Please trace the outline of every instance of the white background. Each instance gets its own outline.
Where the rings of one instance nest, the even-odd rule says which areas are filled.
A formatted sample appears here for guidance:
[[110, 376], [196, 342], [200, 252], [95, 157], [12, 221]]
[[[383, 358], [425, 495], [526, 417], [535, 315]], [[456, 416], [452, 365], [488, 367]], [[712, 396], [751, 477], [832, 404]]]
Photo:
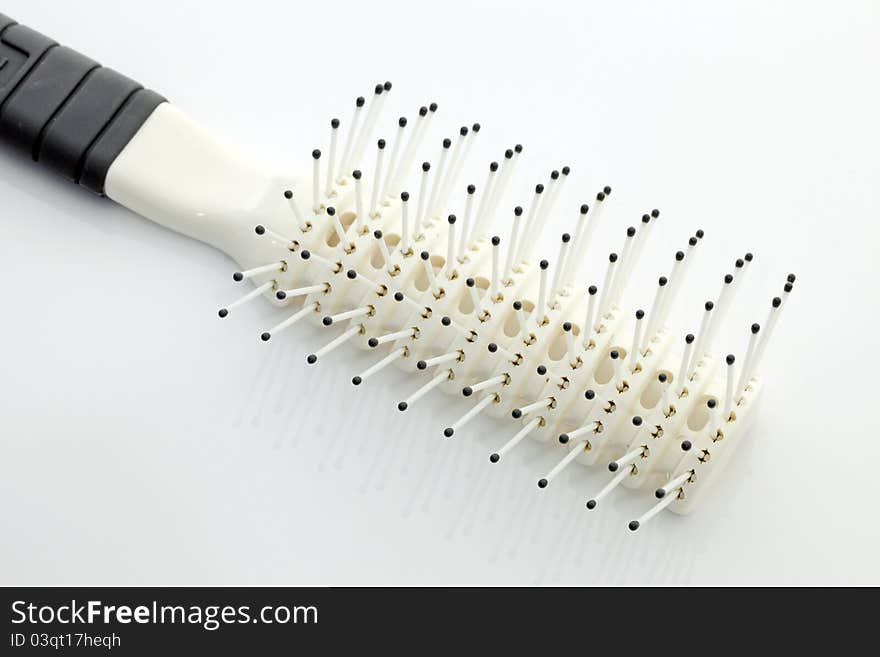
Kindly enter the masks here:
[[156, 89], [230, 141], [273, 159], [308, 167], [308, 152], [324, 145], [330, 117], [348, 121], [353, 98], [386, 78], [395, 83], [382, 126], [389, 139], [397, 117], [435, 99], [440, 105], [431, 143], [478, 119], [484, 127], [471, 174], [479, 185], [486, 162], [519, 140], [526, 148], [507, 202], [527, 204], [529, 188], [566, 163], [574, 169], [545, 244], [547, 258], [578, 207], [606, 183], [615, 189], [587, 269], [589, 283], [600, 277], [606, 252], [618, 248], [625, 228], [652, 206], [663, 210], [652, 244], [629, 287], [627, 305], [648, 308], [656, 279], [697, 227], [706, 231], [698, 263], [671, 319], [676, 332], [696, 331], [702, 302], [713, 296], [734, 258], [751, 249], [758, 257], [718, 342], [719, 351], [743, 354], [748, 324], [763, 319], [789, 270], [799, 275], [761, 371], [768, 382], [759, 424], [703, 507], [687, 519], [665, 513], [633, 535], [625, 523], [651, 503], [652, 495], [619, 492], [592, 514], [582, 504], [608, 477], [576, 466], [544, 492], [534, 482], [559, 453], [531, 443], [496, 468], [485, 457], [513, 434], [513, 423], [485, 420], [444, 442], [439, 431], [466, 408], [456, 398], [431, 398], [400, 415], [394, 405], [419, 384], [394, 370], [355, 390], [348, 381], [369, 356], [347, 350], [312, 369], [303, 358], [329, 337], [306, 325], [264, 345], [257, 335], [278, 318], [263, 302], [221, 323], [215, 310], [238, 295], [227, 257], [147, 222], [4, 152], [0, 154], [0, 259], [4, 281], [0, 315], [0, 510], [0, 584], [529, 584], [880, 583], [876, 472], [877, 414], [878, 143], [880, 10], [876, 3], [738, 2], [515, 3], [239, 2], [5, 0], [3, 12]]

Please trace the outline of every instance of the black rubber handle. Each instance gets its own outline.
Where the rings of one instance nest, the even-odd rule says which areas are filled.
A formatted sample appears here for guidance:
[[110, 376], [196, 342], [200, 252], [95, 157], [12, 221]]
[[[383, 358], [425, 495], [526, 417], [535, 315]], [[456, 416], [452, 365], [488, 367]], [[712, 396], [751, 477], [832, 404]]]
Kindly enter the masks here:
[[164, 98], [126, 77], [0, 14], [0, 142], [23, 153], [96, 194], [103, 195], [106, 175], [116, 158]]

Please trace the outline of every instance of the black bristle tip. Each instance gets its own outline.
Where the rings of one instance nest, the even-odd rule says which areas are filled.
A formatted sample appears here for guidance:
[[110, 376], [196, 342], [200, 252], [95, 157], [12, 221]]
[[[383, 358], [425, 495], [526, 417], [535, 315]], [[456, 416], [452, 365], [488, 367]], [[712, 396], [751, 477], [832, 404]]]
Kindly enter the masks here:
[[753, 260], [754, 256], [751, 252], [747, 253], [746, 253], [744, 257], [747, 262], [751, 262]]
[[546, 478], [541, 478], [537, 483], [538, 487], [542, 489], [546, 488], [549, 482]]
[[333, 318], [330, 316], [325, 316], [322, 320], [323, 325], [326, 326], [331, 326], [333, 323]]
[[760, 330], [760, 325], [757, 323], [753, 323], [750, 328], [752, 334], [757, 334]]
[[780, 297], [774, 297], [772, 301], [772, 306], [773, 308], [777, 308], [781, 305], [782, 301]]
[[550, 176], [551, 180], [556, 180], [558, 179], [560, 174], [558, 170], [552, 170]]
[[566, 332], [570, 332], [572, 329], [572, 324], [569, 322], [564, 322], [562, 326], [563, 331]]
[[659, 286], [664, 286], [668, 283], [668, 279], [664, 276], [660, 276], [662, 277], [659, 277], [658, 282]]
[[289, 200], [293, 198], [293, 192], [290, 190], [285, 190], [283, 194], [285, 199]]
[[356, 278], [357, 276], [357, 272], [353, 269], [349, 269], [346, 273], [347, 278], [352, 280]]
[[372, 348], [378, 347], [379, 346], [379, 342], [377, 338], [373, 337], [368, 340], [368, 346]]
[[613, 461], [608, 464], [608, 470], [611, 472], [616, 472], [619, 468], [619, 464], [615, 461]]
[[522, 215], [524, 209], [520, 206], [516, 206], [514, 209], [514, 215], [518, 217]]
[[422, 251], [420, 254], [420, 258], [425, 261], [429, 260], [430, 256], [429, 252], [427, 251]]
[[308, 364], [312, 364], [316, 363], [318, 359], [316, 355], [314, 354], [309, 354], [306, 359]]
[[403, 401], [400, 401], [397, 406], [398, 410], [402, 412], [407, 410], [408, 406], [407, 402]]
[[500, 459], [500, 455], [496, 453], [494, 453], [490, 455], [489, 459], [490, 463], [497, 463]]
[[398, 291], [394, 295], [394, 300], [398, 302], [399, 302], [403, 301], [404, 297], [403, 293]]
[[515, 419], [520, 419], [522, 416], [522, 411], [518, 408], [516, 408], [512, 410], [511, 416]]
[[465, 282], [467, 287], [474, 287], [475, 283], [475, 279], [473, 278], [467, 278]]
[[632, 419], [632, 424], [637, 427], [642, 425], [643, 419], [639, 416], [634, 416]]
[[714, 302], [710, 301], [707, 301], [704, 305], [705, 311], [709, 311], [713, 310], [714, 306]]
[[382, 94], [384, 90], [384, 86], [380, 83], [375, 86], [374, 90], [374, 94], [376, 95], [380, 95]]
[[590, 285], [588, 288], [588, 293], [592, 296], [596, 295], [598, 291], [598, 287], [594, 285]]
[[627, 237], [631, 238], [635, 236], [636, 232], [636, 228], [631, 226], [627, 229], [626, 233]]
[[335, 207], [331, 206], [326, 207], [326, 212], [328, 216], [335, 216], [336, 212]]
[[385, 81], [383, 85], [384, 91], [390, 91], [392, 88], [392, 83], [389, 81]]
[[220, 318], [224, 318], [228, 316], [228, 309], [224, 308], [222, 308], [218, 311], [218, 315]]
[[436, 112], [438, 108], [438, 104], [436, 102], [432, 102], [429, 106], [429, 110], [432, 112]]
[[471, 130], [476, 133], [477, 131], [478, 133], [481, 129], [481, 125], [479, 123], [475, 123], [471, 126]]
[[363, 107], [365, 103], [366, 102], [364, 97], [360, 96], [356, 98], [356, 107]]
[[658, 380], [660, 383], [664, 383], [668, 380], [668, 376], [665, 373], [661, 372], [658, 376]]
[[398, 121], [398, 125], [402, 128], [407, 126], [407, 121], [406, 117], [400, 117]]
[[567, 176], [570, 174], [570, 170], [571, 170], [569, 166], [564, 166], [561, 171], [562, 175]]
[[563, 433], [558, 436], [558, 440], [560, 444], [566, 444], [569, 442], [570, 438], [568, 434]]
[[385, 148], [386, 146], [386, 142], [384, 139], [380, 138], [377, 142], [377, 148], [381, 150]]
[[691, 237], [688, 242], [689, 246], [693, 247], [697, 245], [698, 241], [699, 240], [695, 237]]
[[726, 362], [729, 366], [734, 364], [735, 360], [735, 356], [732, 354], [728, 354], [726, 357]]
[[499, 163], [492, 161], [489, 166], [490, 171], [494, 173], [495, 172], [497, 171], [499, 167]]
[[665, 497], [666, 493], [662, 488], [658, 488], [655, 492], [655, 496], [657, 499], [661, 499]]
[[589, 389], [585, 391], [584, 395], [587, 400], [591, 400], [595, 398], [595, 392], [591, 389]]
[[467, 193], [470, 195], [474, 194], [476, 191], [476, 186], [472, 184], [469, 184], [466, 189]]
[[699, 239], [703, 239], [703, 238], [705, 234], [703, 230], [702, 229], [698, 229], [695, 234], [695, 236]]
[[362, 172], [359, 170], [354, 170], [352, 173], [352, 177], [356, 180], [360, 180], [362, 176]]
[[340, 124], [340, 120], [337, 118], [333, 118], [330, 124], [332, 129], [336, 129], [338, 128]]
[[618, 256], [617, 254], [613, 252], [609, 254], [609, 262], [614, 263], [618, 260]]
[[286, 299], [286, 292], [282, 290], [278, 290], [276, 293], [276, 297], [278, 300], [282, 300]]
[[265, 342], [269, 340], [271, 338], [271, 334], [268, 332], [263, 332], [261, 335], [261, 340]]
[[352, 384], [356, 386], [360, 385], [362, 382], [362, 378], [359, 376], [354, 376], [352, 379]]
[[445, 316], [441, 318], [441, 324], [444, 326], [450, 326], [452, 322], [451, 318], [447, 316]]
[[582, 204], [580, 207], [580, 214], [585, 215], [587, 214], [589, 210], [589, 206], [586, 204]]
[[682, 451], [688, 451], [692, 448], [692, 444], [690, 440], [686, 440], [682, 441], [681, 446]]
[[640, 309], [638, 309], [635, 314], [636, 319], [639, 320], [643, 319], [645, 314], [644, 310]]
[[257, 225], [254, 230], [257, 235], [261, 235], [265, 234], [265, 227], [261, 225]]
[[619, 352], [616, 350], [612, 350], [609, 355], [612, 360], [615, 360], [619, 358]]
[[541, 375], [542, 376], [546, 374], [547, 372], [547, 367], [542, 364], [543, 365], [539, 365], [536, 369], [537, 374]]
[[518, 301], [518, 300], [513, 302], [512, 306], [514, 310], [518, 311], [522, 309], [522, 305], [521, 301]]
[[302, 249], [304, 250], [301, 250], [300, 255], [303, 260], [308, 260], [310, 257], [310, 253], [311, 252], [306, 249]]
[[796, 275], [792, 273], [787, 275], [787, 281], [790, 283], [794, 283], [796, 280]]
[[457, 219], [455, 214], [449, 214], [447, 220], [450, 225], [455, 224]]
[[496, 235], [497, 236], [493, 236], [491, 240], [491, 244], [494, 246], [499, 246], [501, 242], [501, 238], [500, 237]]
[[462, 126], [459, 132], [460, 136], [464, 137], [468, 134], [469, 130], [467, 126]]
[[739, 269], [743, 268], [745, 263], [743, 259], [738, 258], [735, 262], [735, 268]]
[[561, 237], [561, 241], [564, 243], [568, 243], [570, 241], [571, 237], [569, 233], [563, 233]]
[[594, 499], [591, 499], [586, 502], [586, 508], [590, 510], [594, 509], [596, 507], [597, 503]]
[[320, 158], [321, 156], [321, 151], [318, 149], [314, 149], [312, 152], [312, 158], [316, 160]]
[[233, 275], [233, 279], [235, 282], [239, 282], [243, 280], [244, 276], [243, 276], [242, 272], [234, 272]]
[[611, 194], [612, 189], [611, 187], [606, 185], [603, 189], [603, 192], [606, 196]]
[[686, 344], [690, 344], [694, 342], [695, 338], [695, 336], [694, 335], [689, 333], [685, 336], [685, 340]]
[[675, 257], [676, 261], [683, 261], [685, 254], [683, 251], [677, 251], [675, 255]]
[[407, 191], [403, 191], [400, 195], [401, 202], [405, 202], [409, 201], [410, 195]]
[[522, 152], [523, 151], [523, 147], [522, 144], [516, 144], [514, 147], [514, 151], [518, 154]]
[[596, 197], [596, 200], [601, 202], [605, 200], [606, 196], [604, 193], [605, 192], [599, 192]]
[[723, 280], [725, 284], [729, 284], [733, 282], [734, 278], [732, 274], [726, 274]]
[[424, 370], [427, 368], [427, 364], [425, 360], [421, 360], [417, 362], [417, 368], [420, 370]]
[[427, 172], [430, 170], [431, 166], [429, 162], [426, 161], [422, 163], [422, 167], [421, 167], [423, 172]]
[[660, 211], [657, 209], [653, 209], [651, 212], [651, 217], [655, 219], [657, 219], [660, 215]]
[[383, 235], [382, 231], [380, 230], [375, 230], [373, 234], [375, 239], [382, 239]]
[[448, 428], [445, 428], [443, 433], [446, 438], [451, 438], [454, 434], [454, 429], [450, 427], [446, 427]]
[[786, 282], [783, 289], [785, 293], [789, 293], [793, 290], [793, 286], [791, 282]]
[[713, 409], [717, 406], [717, 402], [714, 398], [710, 398], [707, 402], [707, 406], [709, 409]]
[[549, 266], [549, 262], [547, 260], [544, 260], [540, 261], [539, 265], [542, 270], [547, 270]]
[[487, 347], [487, 348], [490, 353], [494, 353], [497, 352], [498, 348], [497, 344], [493, 343], [489, 343]]
[[514, 153], [515, 152], [511, 149], [507, 149], [504, 154], [505, 158], [506, 159], [510, 159], [513, 157]]
[[469, 386], [467, 386], [462, 389], [462, 392], [463, 396], [468, 397], [472, 395], [473, 393], [473, 389]]
[[639, 521], [635, 520], [633, 520], [628, 524], [628, 528], [632, 531], [635, 531], [639, 529], [640, 525]]
[[450, 148], [452, 144], [452, 140], [448, 138], [445, 138], [442, 143], [442, 147], [445, 149], [449, 149]]

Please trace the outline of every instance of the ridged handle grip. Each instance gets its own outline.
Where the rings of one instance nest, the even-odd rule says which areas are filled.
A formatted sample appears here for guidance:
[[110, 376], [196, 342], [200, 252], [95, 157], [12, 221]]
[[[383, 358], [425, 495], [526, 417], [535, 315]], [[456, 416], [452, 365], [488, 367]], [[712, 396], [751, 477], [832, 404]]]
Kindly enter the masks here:
[[0, 14], [0, 142], [43, 164], [68, 179], [99, 195], [103, 195], [106, 175], [116, 158], [164, 98], [134, 81]]

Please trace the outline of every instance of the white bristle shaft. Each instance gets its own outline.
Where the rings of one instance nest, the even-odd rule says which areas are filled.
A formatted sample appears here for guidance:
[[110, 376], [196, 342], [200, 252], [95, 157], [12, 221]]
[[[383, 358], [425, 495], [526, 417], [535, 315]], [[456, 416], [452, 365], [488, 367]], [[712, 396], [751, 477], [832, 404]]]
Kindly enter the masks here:
[[515, 213], [512, 224], [505, 265], [502, 280], [506, 281], [510, 279], [513, 266], [515, 263], [515, 257], [519, 235], [519, 231], [521, 220], [521, 213]]
[[369, 214], [372, 218], [378, 214], [378, 207], [380, 199], [381, 181], [384, 159], [385, 147], [377, 147], [376, 161], [374, 171], [374, 178], [371, 196]]
[[452, 370], [447, 369], [434, 377], [414, 392], [414, 393], [404, 400], [404, 404], [408, 406], [413, 404], [442, 383], [450, 378]]
[[759, 340], [760, 333], [750, 333], [749, 340], [745, 357], [742, 365], [740, 377], [737, 386], [738, 393], [741, 393], [744, 389], [748, 382], [747, 376], [751, 369], [751, 364], [754, 357], [755, 350]]
[[396, 192], [392, 187], [393, 179], [405, 134], [405, 126], [399, 126], [392, 148], [388, 163], [387, 172], [385, 176], [385, 180], [383, 184], [381, 198], [383, 199], [387, 198]]
[[339, 241], [338, 248], [347, 248], [349, 240], [346, 239], [346, 232], [338, 215], [334, 213], [331, 218], [336, 233]]
[[490, 298], [493, 303], [498, 296], [500, 276], [500, 245], [492, 244], [492, 264], [490, 290]]
[[422, 260], [423, 268], [425, 272], [431, 291], [435, 296], [439, 296], [440, 292], [440, 289], [437, 283], [435, 272], [430, 258]]
[[521, 414], [520, 417], [525, 417], [533, 412], [548, 408], [552, 402], [552, 399], [548, 398], [544, 398], [530, 404], [520, 407], [519, 410]]
[[745, 378], [746, 384], [756, 373], [763, 357], [781, 311], [782, 305], [778, 307], [771, 307], [769, 314], [761, 332], [762, 336], [756, 347], [751, 361], [749, 365], [749, 371]]
[[292, 196], [288, 200], [288, 205], [290, 209], [294, 216], [296, 222], [301, 231], [305, 231], [308, 227], [306, 219], [303, 216], [300, 210], [294, 197]]
[[229, 311], [250, 301], [257, 298], [266, 292], [274, 288], [276, 283], [274, 280], [268, 281], [256, 287], [251, 291], [226, 306], [225, 309]]
[[490, 220], [494, 217], [498, 207], [504, 195], [511, 176], [517, 158], [515, 156], [509, 159], [504, 159], [501, 164], [498, 179], [492, 190], [492, 196], [488, 203], [484, 220]]
[[357, 234], [359, 235], [365, 230], [365, 212], [363, 202], [363, 182], [361, 178], [354, 179], [356, 215], [356, 224]]
[[713, 309], [705, 309], [703, 313], [699, 330], [697, 334], [690, 362], [688, 368], [688, 376], [692, 375], [697, 366], [702, 359], [705, 353], [704, 345], [706, 341], [707, 333], [711, 320]]
[[320, 198], [321, 193], [320, 186], [320, 157], [316, 158], [313, 157], [313, 179], [312, 183], [313, 203], [313, 211], [316, 215], [320, 210], [321, 205]]
[[393, 178], [393, 188], [392, 195], [398, 189], [402, 187], [407, 177], [429, 123], [429, 119], [434, 113], [428, 112], [425, 116], [419, 115], [413, 128], [410, 133], [410, 137], [404, 150], [404, 153], [398, 166]]
[[451, 221], [448, 225], [446, 258], [445, 267], [445, 273], [447, 280], [451, 280], [453, 275], [456, 258], [456, 221]]
[[338, 127], [331, 127], [327, 165], [326, 179], [325, 196], [329, 197], [333, 191], [335, 171], [334, 170], [336, 157], [338, 134]]
[[522, 234], [523, 238], [520, 240], [516, 255], [516, 261], [520, 262], [528, 258], [532, 248], [534, 240], [534, 232], [536, 228], [536, 222], [539, 210], [544, 194], [536, 191], [533, 196], [527, 215]]
[[661, 316], [664, 301], [669, 283], [667, 281], [666, 285], [658, 285], [655, 294], [648, 316], [647, 330], [645, 331], [644, 340], [641, 346], [642, 351], [646, 350], [651, 340], [659, 329], [660, 331], [662, 321]]
[[540, 422], [540, 418], [534, 418], [529, 422], [506, 443], [501, 448], [495, 452], [500, 458], [511, 450], [533, 431], [537, 427]]
[[463, 147], [468, 138], [468, 134], [464, 135], [459, 134], [453, 146], [448, 165], [440, 187], [439, 195], [437, 201], [438, 207], [442, 209], [446, 205], [453, 181], [459, 175], [460, 159], [463, 151]]
[[662, 499], [645, 513], [633, 522], [636, 523], [636, 527], [640, 527], [659, 513], [677, 499], [677, 493], [671, 495], [669, 494], [665, 495]]
[[461, 230], [461, 234], [458, 249], [458, 258], [463, 259], [466, 253], [466, 250], [469, 245], [468, 242], [473, 210], [474, 198], [474, 193], [467, 193], [465, 202], [465, 206]]
[[505, 383], [508, 377], [505, 373], [497, 376], [484, 380], [469, 386], [474, 393]]
[[633, 243], [635, 239], [635, 235], [631, 238], [628, 234], [625, 239], [617, 265], [615, 269], [615, 275], [611, 287], [611, 291], [609, 297], [609, 306], [619, 301], [625, 289], [627, 282], [627, 278], [628, 262], [631, 255]]
[[682, 486], [692, 477], [692, 472], [688, 471], [676, 477], [657, 489], [662, 492], [664, 497], [672, 491], [679, 489]]
[[441, 151], [435, 175], [433, 177], [433, 183], [426, 210], [426, 214], [425, 221], [430, 221], [436, 216], [438, 209], [438, 204], [440, 193], [440, 189], [445, 172], [449, 157], [449, 149], [441, 146]]
[[661, 383], [661, 389], [660, 408], [664, 414], [668, 411], [671, 403], [670, 399], [671, 385], [668, 379], [665, 383]]
[[582, 333], [583, 335], [582, 344], [585, 350], [589, 343], [591, 336], [595, 329], [597, 323], [595, 319], [595, 312], [597, 301], [597, 294], [590, 294], [589, 289], [587, 293], [588, 298], [585, 319]]
[[644, 449], [640, 446], [639, 446], [616, 460], [612, 463], [616, 464], [616, 469], [628, 471], [627, 467], [633, 464], [636, 460], [642, 456]]
[[384, 236], [376, 238], [375, 240], [378, 245], [383, 261], [383, 265], [386, 270], [391, 270], [391, 256], [386, 243]]
[[396, 360], [404, 356], [406, 349], [405, 347], [401, 347], [393, 351], [359, 375], [361, 382], [365, 381], [370, 377], [382, 370]]
[[479, 296], [476, 285], [472, 286], [468, 286], [468, 290], [471, 297], [473, 307], [473, 311], [475, 314], [481, 312], [482, 302]]
[[493, 393], [487, 395], [455, 422], [450, 427], [453, 431], [457, 431], [467, 424], [487, 407], [498, 399], [497, 395]]
[[294, 298], [311, 294], [328, 292], [329, 287], [329, 283], [321, 283], [313, 285], [301, 287], [283, 291], [286, 298]]
[[367, 305], [356, 308], [330, 316], [334, 323], [368, 315], [373, 312], [373, 306], [369, 305]]
[[423, 360], [426, 366], [425, 369], [431, 368], [436, 365], [458, 360], [461, 358], [461, 351], [456, 350], [451, 352]]
[[617, 471], [614, 477], [594, 496], [590, 499], [594, 504], [598, 504], [603, 499], [608, 496], [611, 492], [621, 484], [627, 476], [632, 474], [632, 465], [627, 467], [623, 467]]
[[358, 134], [358, 130], [363, 112], [363, 105], [356, 105], [350, 124], [351, 127], [348, 132], [345, 145], [342, 156], [340, 160], [340, 180], [337, 182], [341, 182], [344, 177], [350, 173], [350, 160], [353, 147]]
[[409, 200], [403, 201], [402, 199], [401, 204], [401, 245], [402, 253], [405, 254], [409, 253], [410, 249], [410, 229], [409, 206]]
[[594, 229], [593, 210], [588, 210], [587, 213], [581, 213], [579, 209], [575, 232], [570, 251], [571, 255], [566, 263], [565, 270], [563, 274], [563, 284], [571, 285], [575, 283], [577, 277], [582, 263], [585, 259], [585, 254]]
[[570, 441], [575, 440], [581, 436], [589, 434], [595, 432], [598, 423], [594, 420], [590, 420], [587, 424], [572, 431], [567, 432]]
[[396, 341], [400, 339], [411, 338], [415, 335], [415, 328], [409, 328], [383, 335], [376, 338], [377, 346], [387, 343]]
[[381, 92], [372, 96], [359, 134], [351, 156], [351, 164], [358, 167], [364, 151], [368, 143], [378, 117], [381, 113], [387, 93]]
[[544, 323], [546, 316], [547, 290], [547, 280], [548, 274], [546, 268], [541, 268], [539, 275], [539, 287], [538, 302], [533, 312], [536, 326], [540, 326]]
[[667, 288], [663, 294], [660, 307], [656, 312], [656, 317], [651, 329], [652, 333], [645, 336], [648, 338], [653, 337], [653, 334], [665, 327], [667, 318], [682, 285], [683, 279], [683, 275], [685, 271], [684, 260], [675, 260], [672, 269], [668, 278]]
[[572, 447], [568, 453], [543, 477], [549, 485], [562, 471], [584, 451], [582, 443]]
[[730, 415], [732, 408], [734, 392], [735, 392], [735, 362], [727, 365], [725, 395], [725, 399], [722, 418], [725, 422]]
[[363, 325], [359, 324], [350, 327], [344, 332], [317, 350], [313, 355], [319, 359], [331, 352], [363, 331]]
[[286, 319], [267, 331], [272, 335], [275, 335], [296, 323], [310, 314], [316, 311], [319, 306], [318, 302], [314, 302], [305, 306], [295, 313]]
[[640, 356], [641, 346], [641, 335], [644, 321], [643, 318], [637, 318], [634, 327], [633, 339], [629, 356], [629, 370], [634, 371]]
[[426, 212], [428, 189], [430, 170], [426, 171], [423, 168], [421, 177], [418, 197], [417, 210], [415, 218], [415, 230], [416, 234], [420, 233], [426, 222]]
[[519, 335], [522, 337], [526, 337], [528, 332], [528, 317], [524, 308], [520, 306], [519, 310], [515, 310], [515, 312], [519, 326]]
[[487, 208], [497, 181], [498, 173], [497, 169], [494, 171], [490, 168], [483, 186], [480, 200], [471, 231], [469, 242], [472, 242], [482, 236], [487, 222]]
[[279, 261], [240, 272], [241, 278], [243, 280], [249, 279], [255, 276], [272, 271], [282, 271], [285, 267], [285, 262]]
[[563, 273], [566, 265], [570, 243], [570, 236], [568, 240], [563, 239], [560, 244], [560, 248], [558, 252], [556, 263], [554, 270], [554, 275], [552, 283], [549, 289], [551, 307], [555, 299], [562, 291], [562, 287], [564, 283]]
[[688, 367], [693, 349], [693, 342], [688, 342], [685, 346], [677, 379], [679, 385], [678, 386], [679, 394], [686, 386], [688, 371]]
[[573, 367], [575, 366], [577, 362], [576, 343], [573, 331], [565, 331], [566, 349], [566, 353], [569, 364]]
[[609, 259], [600, 293], [600, 299], [598, 305], [598, 315], [596, 319], [596, 325], [601, 324], [601, 322], [611, 304], [611, 287], [613, 283], [616, 265], [618, 261]]

